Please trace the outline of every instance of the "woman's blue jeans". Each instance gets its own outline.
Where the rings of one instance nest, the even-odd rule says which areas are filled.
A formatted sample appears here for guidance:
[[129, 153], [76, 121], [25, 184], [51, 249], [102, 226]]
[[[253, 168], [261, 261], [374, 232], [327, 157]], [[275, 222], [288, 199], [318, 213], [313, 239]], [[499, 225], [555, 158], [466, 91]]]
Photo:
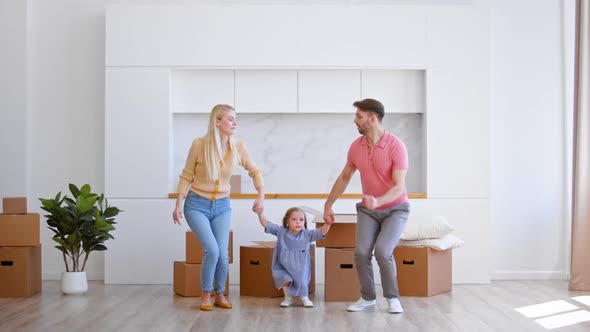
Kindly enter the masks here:
[[206, 292], [215, 291], [215, 293], [220, 294], [224, 292], [229, 269], [228, 245], [231, 222], [231, 209], [229, 196], [227, 197], [213, 201], [198, 195], [190, 191], [184, 203], [184, 213], [187, 223], [202, 245], [204, 253], [201, 269], [201, 289]]

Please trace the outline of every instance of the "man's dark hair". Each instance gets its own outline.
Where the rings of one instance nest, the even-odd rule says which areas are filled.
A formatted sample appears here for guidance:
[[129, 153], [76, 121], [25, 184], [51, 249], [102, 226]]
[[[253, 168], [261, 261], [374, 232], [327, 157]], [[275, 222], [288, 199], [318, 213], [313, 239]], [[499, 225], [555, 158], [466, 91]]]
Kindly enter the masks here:
[[368, 111], [374, 113], [378, 118], [380, 123], [384, 116], [384, 107], [382, 103], [374, 99], [367, 98], [362, 100], [353, 102], [353, 106], [361, 110]]

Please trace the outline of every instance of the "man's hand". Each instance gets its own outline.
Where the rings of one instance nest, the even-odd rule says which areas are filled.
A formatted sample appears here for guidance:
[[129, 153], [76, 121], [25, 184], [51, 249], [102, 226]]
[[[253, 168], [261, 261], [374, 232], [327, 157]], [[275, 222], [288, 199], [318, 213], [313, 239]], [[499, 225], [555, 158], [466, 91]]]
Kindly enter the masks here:
[[363, 195], [363, 205], [367, 208], [373, 210], [377, 208], [378, 207], [378, 203], [376, 198], [374, 196], [370, 195]]
[[326, 224], [331, 225], [335, 222], [335, 219], [334, 214], [331, 207], [327, 208], [324, 208], [324, 216], [323, 218]]

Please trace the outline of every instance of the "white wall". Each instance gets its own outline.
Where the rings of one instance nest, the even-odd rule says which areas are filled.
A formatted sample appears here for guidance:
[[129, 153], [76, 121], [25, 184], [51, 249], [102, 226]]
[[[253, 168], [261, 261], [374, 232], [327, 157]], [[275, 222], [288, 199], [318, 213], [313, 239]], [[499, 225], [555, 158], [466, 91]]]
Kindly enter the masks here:
[[[82, 184], [87, 182], [97, 191], [104, 191], [104, 8], [109, 1], [72, 1], [64, 0], [54, 1], [32, 0], [30, 28], [31, 42], [30, 54], [31, 82], [30, 99], [31, 113], [29, 141], [29, 170], [27, 174], [29, 209], [38, 208], [38, 197], [49, 197], [60, 191], [67, 192], [68, 183]], [[64, 269], [60, 253], [55, 249], [51, 239], [52, 234], [45, 226], [41, 228], [43, 278], [58, 278]], [[88, 277], [103, 279], [103, 253], [93, 253], [87, 264]]]
[[562, 44], [562, 21], [559, 1], [524, 0], [520, 1], [498, 0], [494, 5], [492, 36], [492, 135], [491, 194], [492, 242], [494, 257], [493, 279], [528, 278], [565, 278], [569, 259], [566, 255], [567, 228], [566, 201], [568, 194], [566, 182], [567, 169], [565, 141], [566, 135], [564, 102]]
[[18, 0], [6, 0], [0, 2], [0, 73], [0, 133], [0, 183], [0, 197], [9, 196], [21, 196], [26, 195], [27, 143], [27, 50], [27, 15], [28, 1]]
[[[553, 0], [515, 2], [504, 0], [494, 2], [492, 37], [492, 97], [491, 228], [494, 277], [562, 277], [565, 272], [565, 250], [563, 186], [564, 171], [563, 118], [561, 75], [559, 5]], [[8, 24], [12, 30], [0, 29], [2, 84], [18, 87], [14, 94], [0, 90], [0, 123], [3, 136], [5, 119], [11, 121], [9, 143], [1, 136], [0, 151], [3, 161], [0, 166], [0, 195], [26, 194], [29, 198], [29, 209], [38, 211], [36, 198], [54, 194], [58, 190], [66, 191], [68, 182], [80, 183], [89, 182], [98, 191], [104, 190], [104, 14], [106, 5], [112, 3], [135, 3], [139, 1], [107, 1], [29, 0], [31, 19], [25, 24], [23, 2], [14, 0], [0, 3], [0, 24]], [[43, 278], [57, 278], [63, 269], [61, 258], [50, 242], [50, 232], [42, 226], [43, 258]], [[103, 278], [103, 254], [94, 253], [87, 266], [90, 278]], [[29, 25], [30, 89], [25, 91], [25, 33], [22, 29]], [[18, 151], [26, 145], [13, 138], [24, 134], [29, 127], [31, 131], [21, 141], [28, 141], [28, 154]], [[5, 100], [17, 105], [14, 111], [6, 112]], [[12, 40], [13, 31], [17, 31], [23, 39]], [[27, 102], [30, 108], [30, 120], [26, 117]], [[18, 173], [27, 168], [27, 174]], [[9, 63], [3, 59], [8, 55]]]

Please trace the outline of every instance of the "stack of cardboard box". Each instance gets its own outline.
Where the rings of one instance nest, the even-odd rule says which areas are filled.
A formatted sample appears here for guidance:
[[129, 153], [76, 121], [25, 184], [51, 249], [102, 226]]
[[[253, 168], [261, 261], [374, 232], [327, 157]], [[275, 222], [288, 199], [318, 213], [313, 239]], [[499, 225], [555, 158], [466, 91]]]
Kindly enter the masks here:
[[[174, 261], [174, 269], [173, 288], [175, 293], [187, 297], [197, 297], [201, 296], [200, 274], [203, 255], [203, 249], [195, 234], [191, 231], [186, 231], [186, 245], [186, 261]], [[233, 263], [233, 232], [230, 230], [228, 246], [229, 264]], [[229, 296], [229, 272], [228, 274], [224, 295]]]
[[27, 204], [26, 197], [4, 197], [3, 202], [3, 211], [0, 215], [0, 297], [28, 297], [41, 292], [41, 257], [40, 234], [40, 216], [36, 213], [27, 213]]
[[[317, 241], [317, 247], [325, 247], [325, 301], [354, 301], [358, 299], [360, 292], [360, 283], [358, 277], [354, 260], [354, 255], [356, 243], [356, 214], [335, 214], [335, 222], [331, 227], [325, 239]], [[323, 216], [318, 215], [314, 221], [318, 228], [323, 226]]]
[[[271, 269], [273, 252], [276, 244], [276, 241], [254, 241], [255, 244], [240, 246], [240, 295], [258, 297], [284, 297], [283, 289], [276, 289], [273, 282]], [[311, 277], [308, 289], [310, 294], [315, 293], [315, 245], [310, 245]]]
[[[354, 260], [354, 254], [356, 243], [356, 214], [335, 214], [335, 220], [325, 240], [317, 241], [317, 247], [325, 247], [325, 301], [354, 301], [358, 299], [360, 292], [360, 285]], [[407, 247], [399, 246], [393, 250], [396, 264], [398, 285], [401, 296], [430, 296], [451, 291], [452, 285], [452, 254], [451, 249], [445, 250], [438, 250], [428, 247]], [[316, 215], [314, 221], [317, 227], [323, 226], [323, 216], [319, 211], [305, 207], [306, 211]]]

